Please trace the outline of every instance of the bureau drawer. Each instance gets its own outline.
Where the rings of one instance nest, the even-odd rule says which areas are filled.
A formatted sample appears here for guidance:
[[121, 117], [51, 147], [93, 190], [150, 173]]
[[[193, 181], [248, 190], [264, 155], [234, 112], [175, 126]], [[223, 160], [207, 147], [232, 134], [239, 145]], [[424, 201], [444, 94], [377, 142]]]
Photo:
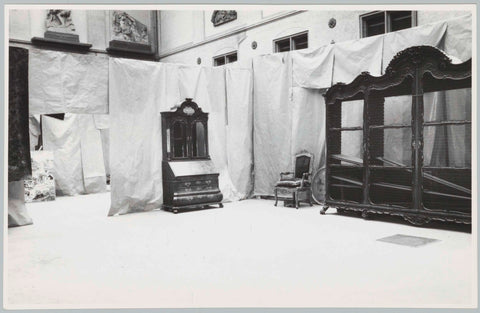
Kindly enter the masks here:
[[197, 180], [185, 181], [175, 182], [174, 184], [175, 188], [175, 192], [186, 192], [205, 191], [218, 189], [218, 181], [215, 177], [215, 179], [201, 179]]

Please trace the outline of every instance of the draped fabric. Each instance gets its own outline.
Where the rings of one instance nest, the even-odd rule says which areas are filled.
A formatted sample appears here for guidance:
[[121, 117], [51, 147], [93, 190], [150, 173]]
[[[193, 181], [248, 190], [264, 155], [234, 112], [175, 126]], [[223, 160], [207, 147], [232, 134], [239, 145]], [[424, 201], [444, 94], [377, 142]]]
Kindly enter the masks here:
[[28, 214], [25, 204], [23, 179], [26, 178], [32, 174], [29, 141], [28, 86], [28, 50], [14, 47], [9, 47], [9, 101], [8, 105], [9, 109], [8, 134], [9, 134], [8, 143], [8, 224], [9, 227], [32, 224], [32, 220]]
[[30, 68], [29, 79], [31, 83], [29, 88], [30, 110], [31, 114], [69, 113], [88, 114], [98, 113], [103, 114], [108, 113], [108, 57], [100, 55], [89, 54], [69, 53], [57, 51], [41, 50], [33, 48], [30, 51]]
[[100, 130], [96, 128], [93, 115], [89, 114], [74, 114], [66, 113], [64, 120], [60, 120], [47, 116], [43, 116], [42, 120], [43, 140], [43, 148], [47, 151], [53, 151], [54, 155], [54, 162], [57, 195], [75, 195], [89, 193], [102, 192], [106, 190], [106, 176], [101, 135]]
[[12, 181], [8, 183], [8, 227], [12, 227], [28, 225], [33, 224], [32, 218], [29, 215], [25, 203], [25, 190], [23, 181]]
[[250, 172], [251, 156], [248, 152], [250, 148], [242, 143], [247, 142], [251, 130], [245, 129], [251, 123], [248, 109], [251, 105], [250, 70], [232, 69], [228, 71], [223, 67], [212, 68], [121, 59], [110, 59], [110, 140], [111, 206], [109, 215], [123, 214], [160, 208], [162, 201], [162, 145], [160, 112], [167, 111], [187, 98], [193, 98], [203, 111], [209, 113], [208, 127], [209, 153], [219, 175], [219, 186], [225, 201], [232, 201], [247, 197], [249, 190], [251, 177]]
[[[317, 169], [323, 166], [325, 136], [324, 121], [324, 102], [321, 94], [333, 84], [338, 82], [349, 83], [363, 71], [367, 71], [376, 76], [381, 76], [392, 58], [399, 52], [411, 46], [422, 45], [430, 45], [447, 52], [455, 62], [465, 61], [471, 57], [471, 15], [367, 38], [345, 42], [308, 50], [258, 56], [253, 59], [254, 87], [254, 195], [272, 195], [275, 182], [279, 179], [279, 173], [293, 169], [292, 157], [302, 149], [314, 154]], [[425, 153], [424, 157], [426, 164], [457, 166], [467, 166], [471, 165], [470, 127], [452, 127], [435, 129], [425, 127]], [[466, 120], [471, 119], [471, 89], [464, 89], [424, 95], [425, 108], [424, 115], [443, 119]], [[384, 132], [385, 157], [404, 164], [411, 162], [411, 129], [395, 129]], [[387, 98], [385, 104], [385, 124], [411, 123], [411, 96]], [[359, 101], [345, 104], [342, 108], [342, 126], [360, 126], [363, 118], [363, 102]], [[353, 156], [362, 156], [361, 132], [348, 132], [342, 140], [342, 150]]]
[[9, 182], [22, 180], [25, 176], [31, 175], [31, 168], [29, 128], [29, 111], [28, 88], [28, 50], [23, 48], [9, 47], [9, 118], [8, 125], [9, 129], [8, 148], [8, 180]]

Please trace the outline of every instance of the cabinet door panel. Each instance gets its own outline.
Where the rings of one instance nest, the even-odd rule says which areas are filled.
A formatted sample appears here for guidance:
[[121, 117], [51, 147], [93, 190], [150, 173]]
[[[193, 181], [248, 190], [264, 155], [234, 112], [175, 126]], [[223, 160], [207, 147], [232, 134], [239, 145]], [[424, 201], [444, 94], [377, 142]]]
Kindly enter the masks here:
[[200, 121], [194, 121], [192, 124], [191, 132], [192, 134], [191, 139], [192, 137], [192, 156], [195, 157], [206, 157], [207, 155], [207, 137], [206, 126], [204, 122]]

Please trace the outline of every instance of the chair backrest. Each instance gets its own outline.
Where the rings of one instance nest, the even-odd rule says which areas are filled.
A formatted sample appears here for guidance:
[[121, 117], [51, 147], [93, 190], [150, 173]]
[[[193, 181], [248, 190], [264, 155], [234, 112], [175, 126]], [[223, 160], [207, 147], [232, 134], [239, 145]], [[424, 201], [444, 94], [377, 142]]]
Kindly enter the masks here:
[[297, 154], [295, 157], [295, 178], [302, 178], [303, 173], [310, 173], [311, 169], [311, 165], [312, 155], [308, 153], [300, 153], [302, 154]]

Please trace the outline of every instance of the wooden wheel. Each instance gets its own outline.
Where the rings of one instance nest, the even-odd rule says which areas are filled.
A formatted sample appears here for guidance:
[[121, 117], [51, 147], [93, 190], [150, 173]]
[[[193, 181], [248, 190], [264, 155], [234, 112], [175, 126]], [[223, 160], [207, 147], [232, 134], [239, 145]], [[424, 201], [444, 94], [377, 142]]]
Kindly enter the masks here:
[[323, 204], [325, 201], [325, 186], [326, 182], [325, 177], [325, 168], [321, 168], [313, 175], [312, 182], [312, 196], [314, 200], [317, 204]]

